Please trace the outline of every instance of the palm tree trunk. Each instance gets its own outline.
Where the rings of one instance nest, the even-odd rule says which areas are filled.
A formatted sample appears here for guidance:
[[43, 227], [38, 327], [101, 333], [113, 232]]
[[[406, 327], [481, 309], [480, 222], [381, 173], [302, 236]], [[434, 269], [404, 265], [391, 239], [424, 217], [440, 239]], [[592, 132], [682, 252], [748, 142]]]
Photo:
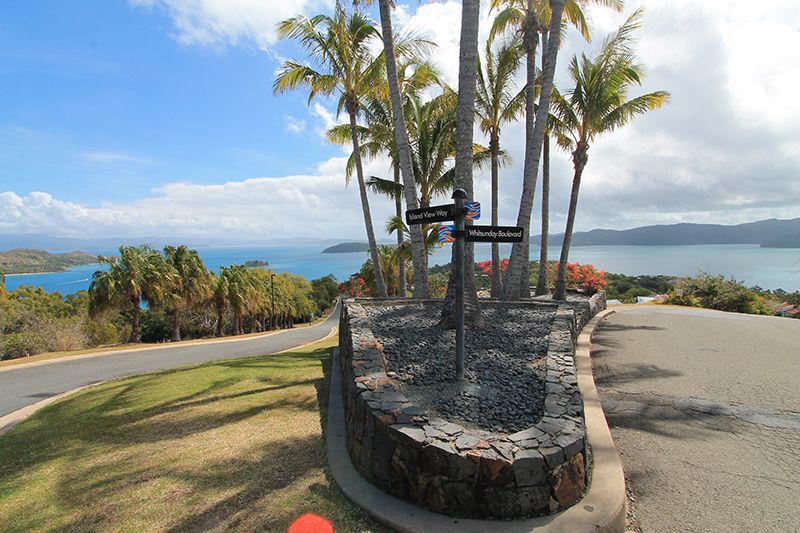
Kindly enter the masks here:
[[[402, 230], [398, 229], [397, 234], [397, 250], [398, 272], [398, 296], [401, 298], [406, 298], [407, 294], [406, 275], [406, 269], [405, 262], [400, 252], [404, 241], [404, 235]], [[402, 199], [399, 195], [395, 197], [395, 209], [397, 218], [402, 220]], [[394, 179], [395, 183], [400, 183], [400, 169], [398, 164], [396, 161], [393, 165]]]
[[[527, 289], [529, 282], [525, 274], [529, 268], [530, 226], [540, 155], [546, 129], [546, 125], [559, 46], [561, 21], [565, 0], [551, 0], [551, 19], [549, 31], [548, 47], [545, 53], [545, 66], [542, 78], [542, 87], [535, 121], [532, 125], [533, 87], [535, 74], [530, 71], [535, 68], [535, 50], [533, 56], [529, 47], [527, 53], [528, 85], [526, 103], [526, 149], [523, 188], [517, 222], [517, 226], [524, 228], [525, 237], [521, 243], [513, 244], [511, 258], [504, 286], [504, 299], [510, 300]], [[526, 32], [531, 31], [531, 40], [538, 40], [538, 28], [535, 22], [526, 22]], [[533, 13], [533, 0], [528, 0], [528, 12]]]
[[239, 313], [238, 311], [235, 307], [233, 310], [233, 334], [234, 336], [239, 335]]
[[380, 265], [378, 252], [369, 204], [366, 186], [363, 173], [363, 169], [360, 151], [360, 146], [357, 133], [356, 110], [354, 102], [348, 102], [347, 106], [350, 119], [351, 136], [353, 147], [353, 153], [355, 161], [362, 208], [370, 251], [372, 261], [375, 275], [378, 297], [387, 298], [387, 291]]
[[[382, 33], [393, 119], [395, 140], [404, 188], [407, 209], [414, 209], [418, 207], [416, 188], [411, 154], [405, 122], [397, 72], [391, 18], [391, 11], [390, 0], [379, 0]], [[411, 237], [412, 265], [414, 276], [414, 287], [413, 294], [414, 298], [427, 298], [429, 294], [428, 283], [427, 254], [424, 247], [424, 239], [422, 227], [414, 224], [410, 229]], [[405, 298], [405, 292], [401, 291], [401, 295]], [[401, 287], [406, 282], [401, 281]]]
[[180, 321], [181, 315], [180, 310], [178, 306], [173, 308], [173, 331], [171, 340], [174, 342], [181, 341], [180, 326]]
[[549, 135], [545, 134], [543, 146], [542, 191], [541, 207], [542, 211], [540, 252], [538, 280], [535, 294], [538, 296], [547, 294], [548, 290], [547, 280], [548, 268], [549, 215], [550, 163], [549, 144]]
[[[498, 188], [499, 174], [498, 162], [499, 154], [499, 133], [493, 132], [490, 140], [491, 162], [491, 225], [499, 225], [499, 192]], [[501, 296], [502, 286], [500, 268], [500, 264], [499, 243], [496, 242], [491, 245], [492, 249], [491, 274], [491, 296], [497, 298]]]
[[224, 334], [224, 306], [217, 304], [216, 308], [217, 312], [216, 335], [218, 337], [222, 337]]
[[132, 312], [132, 324], [131, 335], [129, 341], [131, 343], [141, 343], [140, 322], [140, 315], [141, 311], [140, 306], [141, 297], [133, 297], [132, 300], [133, 307]]
[[[546, 129], [543, 143], [542, 154], [542, 168], [541, 231], [539, 269], [535, 296], [546, 295], [548, 291], [547, 277], [548, 269], [549, 214], [550, 162], [550, 150], [549, 136]], [[541, 67], [543, 72], [545, 65], [545, 55], [544, 51], [547, 50], [548, 35], [548, 31], [541, 31], [541, 38], [542, 51], [541, 62]]]
[[[469, 200], [475, 199], [472, 174], [473, 166], [473, 151], [474, 121], [477, 75], [478, 33], [480, 10], [480, 0], [462, 0], [462, 16], [459, 55], [458, 101], [456, 113], [456, 134], [455, 181], [456, 187], [464, 189]], [[480, 325], [481, 317], [475, 281], [474, 243], [465, 243], [465, 256], [464, 261], [466, 322], [474, 326]], [[452, 324], [455, 298], [455, 269], [451, 267], [447, 292], [442, 312], [443, 321], [448, 324]], [[455, 247], [454, 245], [451, 265], [455, 264]]]
[[588, 160], [586, 152], [588, 145], [584, 142], [579, 142], [578, 147], [573, 154], [574, 167], [575, 169], [573, 180], [566, 226], [559, 262], [558, 275], [553, 296], [553, 300], [564, 300], [566, 295], [566, 270], [576, 214], [582, 173]]

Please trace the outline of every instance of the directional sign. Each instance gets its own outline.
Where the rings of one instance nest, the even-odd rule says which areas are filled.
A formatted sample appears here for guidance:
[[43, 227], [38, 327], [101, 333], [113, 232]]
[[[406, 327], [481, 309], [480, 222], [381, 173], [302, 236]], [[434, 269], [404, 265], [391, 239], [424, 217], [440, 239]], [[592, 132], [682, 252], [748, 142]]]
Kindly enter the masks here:
[[451, 243], [455, 240], [453, 231], [454, 233], [455, 225], [441, 225], [438, 229], [438, 239], [440, 243]]
[[479, 202], [464, 202], [465, 214], [464, 216], [465, 220], [476, 220], [480, 219], [481, 210], [481, 206]]
[[523, 228], [510, 226], [474, 226], [466, 226], [465, 231], [465, 240], [469, 242], [509, 242], [514, 243], [523, 241]]
[[454, 220], [455, 216], [454, 204], [435, 206], [424, 208], [409, 210], [406, 211], [406, 221], [408, 225], [434, 223]]

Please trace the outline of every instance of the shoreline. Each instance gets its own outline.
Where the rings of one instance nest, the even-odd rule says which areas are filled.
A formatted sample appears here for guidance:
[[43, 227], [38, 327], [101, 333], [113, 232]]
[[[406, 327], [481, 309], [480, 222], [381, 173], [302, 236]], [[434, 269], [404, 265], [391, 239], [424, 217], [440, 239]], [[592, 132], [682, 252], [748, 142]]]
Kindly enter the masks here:
[[41, 275], [48, 274], [59, 274], [69, 272], [79, 267], [95, 265], [100, 263], [86, 263], [88, 264], [74, 265], [66, 269], [54, 271], [31, 272], [9, 273], [4, 273], [0, 272], [7, 277], [16, 276]]

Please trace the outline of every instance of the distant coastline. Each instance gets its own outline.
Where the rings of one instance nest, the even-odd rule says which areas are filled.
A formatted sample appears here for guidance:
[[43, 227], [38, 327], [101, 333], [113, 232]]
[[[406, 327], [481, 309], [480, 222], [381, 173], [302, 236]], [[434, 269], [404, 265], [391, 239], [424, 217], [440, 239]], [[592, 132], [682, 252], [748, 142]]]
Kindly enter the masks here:
[[17, 248], [0, 253], [0, 272], [10, 275], [41, 274], [64, 272], [73, 267], [97, 263], [97, 256], [78, 251], [55, 254], [50, 253], [44, 250], [28, 248]]

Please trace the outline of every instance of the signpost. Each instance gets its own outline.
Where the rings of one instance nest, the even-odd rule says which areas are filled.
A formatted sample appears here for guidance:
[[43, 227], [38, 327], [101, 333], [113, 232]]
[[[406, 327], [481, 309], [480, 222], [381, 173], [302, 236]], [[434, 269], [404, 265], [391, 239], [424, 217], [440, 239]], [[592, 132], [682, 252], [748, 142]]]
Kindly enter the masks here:
[[450, 225], [441, 225], [438, 229], [438, 238], [440, 243], [454, 243], [455, 249], [454, 259], [455, 293], [456, 364], [456, 379], [460, 381], [464, 379], [465, 341], [465, 313], [464, 304], [465, 270], [464, 266], [465, 252], [465, 242], [522, 242], [524, 235], [523, 228], [510, 226], [483, 226], [465, 225], [466, 220], [472, 221], [480, 218], [480, 202], [466, 202], [467, 195], [463, 189], [455, 189], [452, 196], [454, 203], [445, 205], [410, 210], [406, 210], [406, 221], [408, 225], [451, 221], [455, 223]]
[[454, 205], [448, 203], [447, 205], [435, 206], [410, 210], [406, 210], [406, 221], [408, 225], [434, 223], [454, 220]]
[[470, 226], [466, 228], [465, 240], [468, 242], [509, 242], [513, 243], [522, 242], [523, 238], [523, 228], [511, 226]]

